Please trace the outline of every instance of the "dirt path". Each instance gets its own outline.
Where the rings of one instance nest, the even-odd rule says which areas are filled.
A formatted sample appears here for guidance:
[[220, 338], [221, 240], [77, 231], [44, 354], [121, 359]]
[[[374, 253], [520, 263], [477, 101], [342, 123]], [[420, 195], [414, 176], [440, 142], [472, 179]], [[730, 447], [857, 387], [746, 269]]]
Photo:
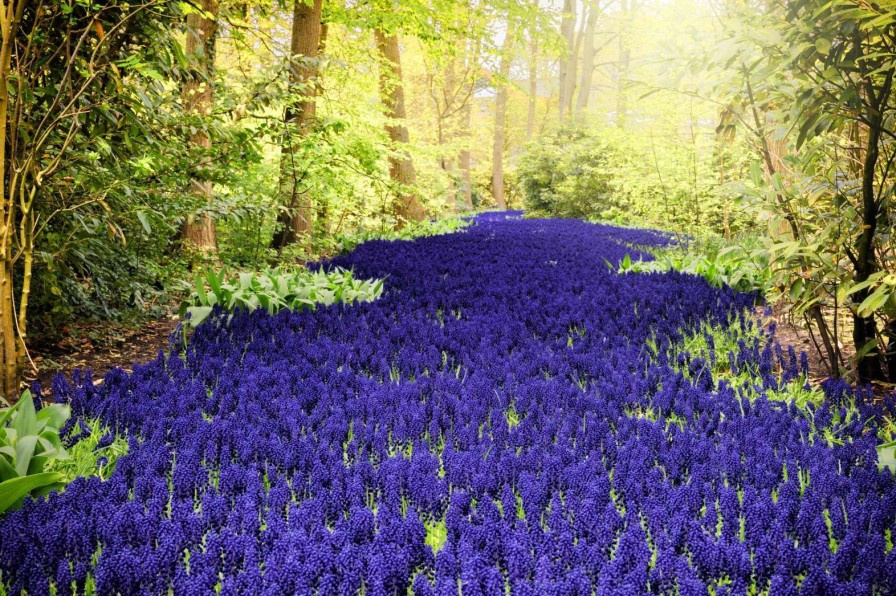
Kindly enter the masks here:
[[180, 321], [176, 316], [165, 316], [159, 319], [147, 321], [139, 327], [107, 322], [96, 323], [80, 322], [65, 328], [59, 340], [52, 343], [39, 344], [31, 348], [31, 355], [38, 371], [30, 370], [26, 373], [26, 381], [38, 380], [46, 396], [51, 393], [51, 381], [59, 371], [68, 376], [76, 369], [92, 369], [95, 378], [101, 378], [110, 370], [118, 366], [130, 371], [134, 362], [146, 362], [155, 358], [160, 350], [168, 351], [170, 334]]

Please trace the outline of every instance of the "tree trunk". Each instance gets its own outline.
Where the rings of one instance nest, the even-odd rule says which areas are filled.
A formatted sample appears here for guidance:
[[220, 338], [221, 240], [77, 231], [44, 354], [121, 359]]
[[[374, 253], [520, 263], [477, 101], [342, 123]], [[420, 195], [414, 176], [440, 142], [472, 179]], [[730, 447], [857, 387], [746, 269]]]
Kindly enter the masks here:
[[511, 63], [510, 49], [512, 45], [513, 29], [508, 26], [502, 48], [502, 54], [499, 66], [499, 77], [496, 82], [495, 124], [493, 139], [492, 186], [492, 193], [498, 208], [507, 209], [504, 190], [503, 165], [506, 119], [506, 112], [508, 95], [507, 86]]
[[[380, 91], [388, 119], [385, 129], [397, 149], [406, 150], [405, 146], [409, 144], [409, 135], [405, 123], [405, 108], [399, 47], [397, 34], [393, 33], [388, 34], [378, 28], [374, 30], [377, 47], [382, 57], [382, 63], [379, 81]], [[407, 154], [403, 156], [391, 155], [389, 159], [390, 166], [389, 171], [391, 179], [398, 185], [399, 198], [394, 211], [400, 228], [407, 221], [421, 221], [425, 219], [426, 213], [419, 199], [411, 188], [416, 182], [415, 172], [411, 158]]]
[[[892, 70], [887, 73], [885, 83], [876, 95], [871, 85], [867, 83], [866, 100], [871, 103], [866, 111], [868, 120], [866, 148], [864, 154], [862, 174], [862, 231], [856, 243], [854, 262], [855, 273], [853, 279], [856, 284], [866, 281], [876, 269], [876, 258], [874, 252], [874, 241], [881, 205], [876, 196], [874, 183], [879, 155], [879, 145], [884, 124], [882, 110], [888, 99], [894, 74]], [[853, 313], [853, 339], [857, 353], [870, 343], [876, 343], [863, 357], [857, 359], [857, 372], [860, 383], [875, 380], [884, 380], [883, 370], [880, 358], [880, 348], [877, 344], [877, 328], [873, 313], [865, 318]], [[854, 299], [857, 304], [861, 304], [870, 294], [870, 289], [866, 288], [855, 293]]]
[[[446, 129], [454, 112], [454, 105], [457, 98], [458, 85], [457, 76], [457, 57], [453, 57], [445, 69], [443, 87], [441, 91], [442, 101], [436, 101], [438, 143], [441, 148], [454, 136]], [[454, 159], [452, 155], [443, 153], [440, 160], [440, 165], [444, 171], [451, 172], [454, 167]]]
[[[471, 154], [469, 147], [469, 143], [472, 114], [472, 99], [475, 91], [476, 79], [475, 74], [470, 76], [468, 97], [461, 111], [461, 120], [460, 124], [464, 139], [464, 147], [459, 153], [458, 159], [460, 172], [461, 190], [464, 205], [467, 210], [472, 210], [474, 206], [472, 199]], [[470, 41], [469, 50], [466, 56], [466, 72], [475, 73], [480, 49], [479, 42]]]
[[[472, 193], [471, 168], [471, 152], [467, 146], [459, 152], [459, 164], [462, 188], [461, 192], [466, 209], [473, 210]], [[469, 142], [469, 132], [471, 124], [472, 110], [471, 102], [467, 102], [462, 111], [462, 124], [466, 139], [465, 143]]]
[[565, 47], [559, 59], [559, 116], [561, 121], [563, 120], [565, 109], [567, 105], [567, 99], [566, 95], [568, 87], [569, 69], [574, 47], [575, 26], [577, 13], [575, 0], [564, 0], [563, 8], [561, 18], [560, 34], [565, 43]]
[[296, 166], [296, 156], [300, 142], [297, 138], [307, 134], [315, 116], [316, 111], [317, 79], [319, 72], [316, 60], [319, 55], [322, 36], [321, 20], [322, 0], [316, 0], [310, 5], [303, 0], [294, 0], [290, 54], [289, 90], [290, 95], [284, 118], [285, 136], [281, 151], [279, 194], [280, 204], [283, 209], [278, 215], [279, 228], [272, 240], [272, 247], [281, 248], [291, 243], [307, 244], [312, 232], [313, 212], [312, 202], [306, 191], [300, 191], [301, 173]]
[[589, 12], [584, 32], [584, 42], [583, 59], [580, 90], [576, 102], [575, 113], [579, 114], [586, 110], [588, 106], [594, 68], [594, 62], [596, 53], [594, 43], [595, 30], [598, 14], [596, 9], [593, 6]]
[[[317, 226], [323, 236], [328, 237], [331, 233], [331, 213], [329, 201], [325, 199], [317, 201], [317, 208], [315, 213]], [[326, 46], [328, 31], [328, 24], [325, 22], [321, 22], [320, 31], [320, 40], [318, 48], [318, 58], [324, 56], [326, 52]], [[321, 95], [322, 91], [322, 86], [323, 74], [319, 63], [315, 87], [315, 93], [316, 97]]]
[[[217, 34], [217, 12], [218, 8], [216, 0], [201, 0], [200, 6], [203, 12], [192, 12], [187, 17], [187, 28], [185, 54], [195, 60], [194, 68], [184, 86], [182, 92], [185, 112], [204, 117], [209, 115], [212, 109], [215, 50], [215, 42]], [[204, 255], [211, 255], [217, 252], [215, 222], [209, 213], [191, 214], [183, 225], [182, 234], [185, 249], [189, 252], [197, 251]], [[210, 203], [212, 199], [212, 183], [198, 175], [191, 180], [191, 191], [193, 195]], [[210, 139], [205, 129], [199, 126], [195, 132], [189, 135], [188, 142], [207, 152], [211, 147]], [[205, 154], [195, 168], [200, 172], [210, 165], [210, 157]], [[206, 19], [206, 13], [212, 17]]]
[[[567, 72], [566, 91], [565, 96], [566, 102], [565, 113], [572, 116], [573, 110], [577, 79], [579, 58], [584, 34], [584, 30], [576, 30], [574, 25], [574, 37], [573, 50], [571, 55]], [[582, 8], [582, 22], [584, 23], [586, 17], [589, 13], [589, 9], [587, 4], [583, 3]], [[574, 23], [578, 23], [578, 16], [574, 17]]]
[[627, 121], [627, 113], [628, 99], [627, 90], [625, 86], [629, 71], [631, 56], [631, 14], [635, 6], [635, 0], [622, 0], [620, 13], [621, 23], [619, 41], [619, 53], [617, 89], [616, 124], [619, 128], [625, 128]]
[[531, 31], [530, 48], [530, 55], [528, 67], [529, 88], [526, 136], [527, 141], [531, 139], [534, 133], [535, 127], [538, 85], [537, 73], [538, 63], [538, 53], [537, 32], [534, 26]]
[[16, 326], [14, 302], [12, 245], [16, 219], [16, 206], [13, 189], [10, 183], [11, 171], [8, 167], [10, 158], [7, 152], [11, 135], [8, 126], [10, 95], [9, 83], [12, 65], [12, 51], [26, 0], [17, 0], [8, 12], [5, 2], [0, 13], [0, 66], [0, 186], [2, 190], [0, 218], [0, 395], [11, 403], [17, 401], [21, 374], [19, 354], [21, 340]]

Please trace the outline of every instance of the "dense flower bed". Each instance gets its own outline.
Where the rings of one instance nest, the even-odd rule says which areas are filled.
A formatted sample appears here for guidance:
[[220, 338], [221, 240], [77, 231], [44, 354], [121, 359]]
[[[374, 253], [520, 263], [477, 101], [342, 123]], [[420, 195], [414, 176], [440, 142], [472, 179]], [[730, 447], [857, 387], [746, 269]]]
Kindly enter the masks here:
[[[884, 594], [896, 586], [896, 559], [891, 534], [896, 524], [896, 484], [889, 472], [877, 471], [874, 436], [861, 425], [873, 412], [837, 428], [836, 441], [824, 441], [818, 430], [836, 425], [845, 388], [831, 387], [837, 399], [809, 414], [783, 403], [741, 397], [698, 358], [669, 359], [684, 330], [734, 321], [753, 297], [712, 288], [701, 279], [680, 274], [617, 275], [603, 261], [619, 262], [631, 245], [668, 242], [664, 235], [567, 221], [508, 221], [492, 215], [462, 233], [407, 242], [371, 241], [333, 263], [366, 278], [387, 276], [385, 297], [373, 303], [322, 308], [316, 311], [212, 318], [193, 333], [185, 358], [173, 357], [109, 374], [99, 387], [87, 376], [53, 386], [79, 412], [130, 432], [131, 446], [108, 481], [78, 479], [61, 493], [0, 519], [0, 572], [9, 591], [39, 594], [96, 588], [101, 593], [252, 594], [431, 594], [527, 594], [746, 593], [750, 587], [778, 594]], [[738, 367], [755, 366], [758, 394], [798, 374], [799, 360], [744, 341], [733, 358]]]

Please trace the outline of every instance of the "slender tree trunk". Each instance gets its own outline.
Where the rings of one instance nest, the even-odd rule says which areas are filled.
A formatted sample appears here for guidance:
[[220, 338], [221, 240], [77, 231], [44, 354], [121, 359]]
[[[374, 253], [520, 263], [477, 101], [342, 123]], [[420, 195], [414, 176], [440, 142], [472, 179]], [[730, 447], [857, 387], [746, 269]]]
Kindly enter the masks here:
[[[388, 34], [376, 28], [374, 32], [377, 47], [382, 57], [382, 63], [379, 81], [381, 95], [389, 120], [386, 125], [386, 131], [397, 149], [405, 150], [409, 142], [409, 135], [405, 123], [406, 118], [398, 36], [394, 33]], [[399, 156], [393, 155], [389, 157], [390, 167], [390, 177], [399, 187], [399, 199], [396, 205], [395, 213], [401, 226], [407, 221], [421, 221], [425, 219], [426, 213], [419, 199], [410, 188], [416, 183], [416, 175], [410, 155]]]
[[[886, 82], [876, 95], [871, 85], [867, 85], [866, 98], [871, 104], [867, 112], [868, 123], [867, 130], [867, 139], [862, 172], [862, 230], [855, 247], [854, 268], [855, 268], [854, 281], [857, 285], [867, 280], [876, 269], [876, 258], [874, 252], [874, 241], [881, 205], [877, 198], [875, 190], [875, 177], [879, 155], [879, 145], [884, 124], [882, 110], [888, 99], [894, 74], [892, 70], [886, 74]], [[880, 346], [875, 344], [857, 363], [858, 381], [865, 382], [884, 379], [880, 356]], [[877, 327], [873, 314], [866, 317], [853, 314], [853, 338], [856, 350], [862, 350], [868, 343], [877, 342]], [[854, 301], [860, 304], [871, 292], [867, 288], [855, 293]]]
[[[442, 93], [442, 101], [437, 103], [436, 107], [438, 120], [437, 125], [438, 131], [438, 143], [440, 147], [444, 145], [451, 140], [452, 135], [448, 129], [451, 115], [454, 111], [454, 106], [457, 95], [457, 63], [458, 59], [454, 57], [445, 69]], [[441, 166], [444, 171], [451, 172], [454, 167], [454, 160], [452, 155], [443, 153], [441, 159]]]
[[529, 83], [526, 137], [527, 141], [531, 139], [535, 130], [538, 84], [538, 47], [537, 32], [534, 26], [531, 31], [530, 48], [530, 55], [528, 67], [528, 83]]
[[308, 193], [300, 189], [302, 173], [295, 162], [302, 136], [307, 135], [316, 114], [316, 104], [318, 67], [316, 61], [319, 54], [322, 35], [321, 22], [322, 0], [315, 0], [309, 5], [303, 0], [294, 0], [291, 39], [291, 63], [289, 77], [290, 97], [284, 116], [285, 136], [281, 151], [279, 193], [280, 205], [285, 209], [278, 214], [279, 228], [272, 240], [273, 247], [280, 248], [292, 243], [307, 244], [311, 237], [313, 218], [313, 205]]
[[21, 339], [16, 324], [14, 302], [12, 245], [16, 219], [16, 204], [10, 179], [12, 171], [8, 167], [11, 156], [7, 154], [10, 131], [8, 125], [10, 97], [9, 84], [12, 66], [12, 53], [26, 0], [5, 0], [0, 6], [0, 98], [0, 184], [2, 204], [0, 226], [0, 378], [0, 396], [13, 403], [18, 397], [21, 370], [19, 355]]
[[563, 8], [561, 19], [560, 34], [565, 43], [565, 47], [559, 61], [559, 116], [562, 122], [567, 104], [567, 95], [570, 63], [574, 48], [575, 27], [577, 14], [575, 0], [564, 0]]
[[[469, 148], [470, 132], [472, 116], [472, 100], [476, 82], [476, 76], [471, 76], [468, 83], [470, 87], [468, 92], [469, 96], [461, 111], [461, 129], [464, 139], [464, 145], [458, 156], [461, 184], [461, 193], [466, 210], [473, 210], [471, 170], [471, 153]], [[479, 54], [479, 42], [470, 41], [465, 59], [467, 67], [466, 72], [475, 72]]]
[[575, 113], [579, 114], [586, 110], [588, 106], [594, 68], [594, 62], [596, 53], [594, 43], [595, 30], [598, 14], [596, 9], [593, 7], [589, 10], [584, 32], [584, 41], [583, 58], [580, 88], [576, 103]]
[[[329, 201], [325, 199], [317, 201], [317, 206], [316, 215], [318, 228], [325, 237], [329, 236], [331, 232], [331, 214]], [[320, 40], [318, 50], [318, 55], [319, 59], [326, 54], [326, 46], [328, 31], [328, 24], [322, 21], [320, 29]], [[323, 92], [322, 82], [324, 78], [319, 63], [315, 87], [315, 94], [318, 98]]]
[[619, 52], [616, 111], [616, 125], [620, 128], [625, 128], [627, 122], [628, 96], [626, 85], [629, 72], [631, 56], [631, 23], [632, 17], [631, 13], [635, 7], [635, 0], [621, 0], [621, 24], [619, 40]]
[[[571, 55], [567, 72], [566, 89], [565, 97], [566, 101], [565, 113], [569, 116], [573, 114], [574, 99], [576, 91], [579, 58], [584, 35], [584, 31], [580, 29], [576, 30], [574, 25], [574, 35], [573, 50]], [[586, 16], [589, 14], [589, 8], [586, 2], [582, 4], [582, 21], [584, 24]], [[574, 22], [578, 24], [578, 17], [576, 16]]]
[[[182, 92], [185, 112], [200, 116], [207, 116], [212, 112], [215, 47], [217, 32], [217, 14], [218, 8], [216, 0], [201, 0], [200, 6], [203, 12], [192, 12], [187, 17], [186, 54], [195, 60], [195, 68], [184, 85]], [[182, 233], [184, 245], [188, 252], [197, 251], [205, 256], [217, 253], [215, 222], [209, 213], [190, 214], [183, 226]], [[191, 191], [193, 195], [210, 203], [213, 195], [212, 183], [198, 175], [191, 180]], [[211, 142], [207, 132], [200, 127], [188, 137], [189, 142], [207, 152], [211, 147]], [[196, 166], [198, 173], [209, 167], [210, 157], [206, 154]], [[213, 18], [206, 18], [206, 13]]]
[[[459, 153], [459, 163], [461, 182], [461, 192], [465, 207], [469, 210], [473, 210], [472, 193], [471, 166], [471, 153], [467, 145]], [[469, 133], [471, 124], [472, 110], [471, 102], [467, 102], [462, 111], [462, 125], [465, 135], [465, 143], [469, 142]], [[475, 83], [471, 82], [471, 85]]]
[[507, 208], [504, 189], [503, 166], [507, 101], [508, 97], [507, 84], [511, 63], [510, 51], [513, 41], [513, 29], [508, 26], [502, 48], [502, 54], [499, 66], [499, 77], [496, 83], [495, 125], [493, 138], [492, 191], [498, 208], [503, 209]]

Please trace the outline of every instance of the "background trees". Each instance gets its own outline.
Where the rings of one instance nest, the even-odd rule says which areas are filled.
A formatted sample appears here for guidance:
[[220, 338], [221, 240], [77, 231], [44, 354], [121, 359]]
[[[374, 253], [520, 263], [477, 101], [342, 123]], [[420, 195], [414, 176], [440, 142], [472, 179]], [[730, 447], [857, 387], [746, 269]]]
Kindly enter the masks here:
[[526, 207], [533, 214], [572, 216], [659, 227], [735, 242], [761, 230], [776, 273], [772, 296], [785, 296], [793, 314], [806, 318], [834, 370], [851, 368], [841, 336], [846, 323], [863, 379], [896, 378], [896, 288], [891, 244], [893, 15], [884, 8], [849, 0], [696, 1], [564, 0], [521, 3], [494, 0], [322, 1], [235, 3], [101, 2], [6, 0], [0, 15], [0, 124], [4, 195], [0, 239], [0, 320], [4, 393], [11, 395], [29, 365], [27, 339], [53, 338], [74, 318], [110, 319], [164, 311], [189, 268], [208, 262], [242, 268], [301, 262], [335, 253], [366, 233], [386, 233], [410, 222], [481, 208]]

